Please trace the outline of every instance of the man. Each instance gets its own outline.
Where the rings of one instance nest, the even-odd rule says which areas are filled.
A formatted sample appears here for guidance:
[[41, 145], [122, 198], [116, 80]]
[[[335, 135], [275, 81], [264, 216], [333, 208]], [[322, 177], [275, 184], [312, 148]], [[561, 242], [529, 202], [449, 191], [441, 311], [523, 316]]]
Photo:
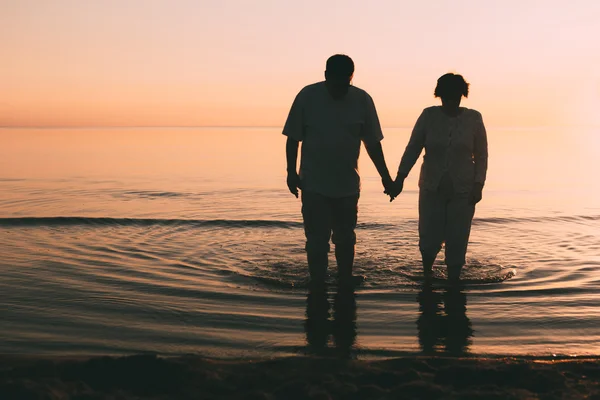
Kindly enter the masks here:
[[[329, 243], [330, 237], [335, 245], [335, 254], [338, 267], [338, 278], [340, 285], [351, 284], [356, 237], [355, 232], [360, 185], [358, 162], [362, 140], [381, 177], [386, 192], [393, 191], [393, 182], [388, 171], [380, 142], [383, 136], [373, 100], [365, 91], [351, 85], [354, 72], [354, 63], [350, 57], [338, 54], [329, 58], [326, 64], [325, 81], [306, 86], [297, 94], [290, 111], [282, 133], [288, 137], [286, 145], [287, 167], [287, 184], [291, 193], [298, 197], [298, 189], [302, 190], [302, 211], [306, 240], [306, 249], [311, 282], [317, 285], [324, 283], [328, 262]], [[302, 151], [299, 175], [297, 169], [298, 143], [302, 141]]]

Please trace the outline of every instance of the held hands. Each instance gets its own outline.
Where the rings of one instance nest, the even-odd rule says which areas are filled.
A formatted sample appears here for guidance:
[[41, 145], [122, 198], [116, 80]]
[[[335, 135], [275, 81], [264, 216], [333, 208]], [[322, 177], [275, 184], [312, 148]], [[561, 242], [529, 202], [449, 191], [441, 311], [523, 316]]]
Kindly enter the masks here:
[[[403, 191], [404, 178], [398, 176], [395, 181], [392, 181], [391, 177], [387, 176], [387, 177], [382, 178], [382, 183], [384, 187], [384, 193], [390, 197], [390, 203]], [[301, 181], [299, 176], [296, 171], [292, 171], [287, 173], [287, 185], [290, 192], [298, 199], [299, 193], [298, 189], [302, 189], [301, 185]], [[479, 196], [476, 202], [481, 201], [481, 193], [482, 185], [480, 190], [479, 188]], [[471, 195], [473, 200], [474, 192], [476, 196], [476, 194], [475, 186]]]
[[[388, 177], [382, 179], [382, 183], [384, 187], [384, 193], [390, 197], [390, 203], [403, 191], [404, 177], [398, 176], [394, 182]], [[475, 183], [471, 191], [469, 198], [469, 203], [472, 205], [479, 203], [482, 199], [483, 184], [479, 183]]]
[[402, 192], [403, 188], [404, 178], [397, 177], [395, 181], [392, 181], [391, 178], [385, 179], [381, 179], [384, 187], [384, 193], [390, 196], [390, 203]]
[[469, 199], [469, 204], [474, 205], [481, 201], [482, 197], [483, 184], [479, 183], [474, 183], [474, 185], [471, 191]]
[[298, 189], [301, 189], [301, 182], [299, 176], [296, 171], [290, 171], [292, 172], [288, 172], [287, 179], [287, 185], [290, 192], [297, 198], [299, 197]]

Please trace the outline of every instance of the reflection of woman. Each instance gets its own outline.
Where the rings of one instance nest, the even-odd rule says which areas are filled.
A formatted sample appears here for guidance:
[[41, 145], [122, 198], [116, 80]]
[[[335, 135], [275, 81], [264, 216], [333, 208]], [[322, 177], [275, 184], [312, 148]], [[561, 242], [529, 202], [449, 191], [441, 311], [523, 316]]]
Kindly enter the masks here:
[[432, 354], [442, 350], [451, 355], [463, 355], [468, 352], [474, 333], [470, 319], [466, 316], [466, 295], [459, 284], [450, 286], [443, 292], [435, 291], [429, 282], [425, 282], [417, 298], [420, 314], [417, 320], [418, 338], [422, 351], [426, 354]]
[[395, 183], [395, 192], [390, 194], [393, 198], [401, 192], [404, 180], [414, 165], [424, 148], [425, 150], [419, 181], [419, 243], [425, 276], [431, 277], [432, 267], [440, 248], [445, 241], [445, 255], [449, 280], [458, 282], [465, 258], [475, 206], [482, 198], [482, 191], [486, 176], [488, 155], [486, 133], [481, 114], [476, 110], [460, 107], [461, 97], [468, 97], [469, 85], [462, 76], [449, 73], [439, 78], [433, 96], [441, 98], [442, 105], [424, 109], [417, 121], [401, 161]]
[[446, 314], [445, 347], [447, 352], [454, 355], [460, 355], [466, 353], [471, 343], [471, 339], [474, 333], [470, 319], [466, 316], [466, 294], [459, 285], [454, 285], [447, 288], [444, 294], [444, 309]]

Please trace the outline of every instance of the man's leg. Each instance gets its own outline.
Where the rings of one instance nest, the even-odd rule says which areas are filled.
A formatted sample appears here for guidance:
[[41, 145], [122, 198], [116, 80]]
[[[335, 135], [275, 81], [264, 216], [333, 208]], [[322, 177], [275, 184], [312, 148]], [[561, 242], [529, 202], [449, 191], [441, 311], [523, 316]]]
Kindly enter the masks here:
[[330, 249], [329, 242], [331, 236], [332, 216], [331, 201], [327, 198], [319, 194], [312, 192], [302, 191], [302, 212], [304, 223], [304, 227], [306, 238], [306, 250], [311, 282], [317, 284], [323, 284], [328, 266], [328, 254]]
[[474, 205], [469, 204], [469, 199], [468, 192], [464, 194], [455, 194], [447, 205], [447, 220], [445, 236], [446, 238], [446, 244], [445, 253], [448, 270], [449, 279], [455, 282], [459, 280], [463, 265], [464, 267], [472, 220], [475, 209]]
[[332, 199], [333, 203], [333, 208], [332, 212], [333, 220], [332, 222], [333, 234], [332, 240], [335, 245], [335, 254], [338, 267], [338, 278], [340, 283], [352, 283], [352, 274], [355, 251], [356, 238], [355, 231], [357, 220], [358, 204], [359, 194], [354, 196]]
[[420, 190], [419, 197], [419, 247], [422, 257], [424, 275], [426, 279], [432, 277], [432, 267], [444, 241], [444, 234], [446, 219], [446, 215], [445, 198], [436, 191]]

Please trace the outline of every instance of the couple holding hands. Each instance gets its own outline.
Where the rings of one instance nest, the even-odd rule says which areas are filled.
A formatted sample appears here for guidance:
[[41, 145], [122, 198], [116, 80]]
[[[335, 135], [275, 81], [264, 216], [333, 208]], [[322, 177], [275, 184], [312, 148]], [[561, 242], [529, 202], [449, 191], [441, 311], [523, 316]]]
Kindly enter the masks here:
[[[404, 181], [421, 154], [425, 150], [419, 181], [419, 247], [422, 258], [425, 279], [431, 278], [433, 264], [444, 242], [448, 281], [458, 283], [465, 259], [475, 205], [481, 200], [487, 169], [487, 137], [481, 114], [476, 110], [460, 107], [461, 99], [468, 96], [469, 85], [461, 75], [449, 73], [438, 78], [434, 96], [441, 99], [442, 105], [425, 108], [416, 122], [400, 163], [396, 179], [392, 180], [385, 161], [381, 144], [383, 135], [373, 100], [367, 92], [351, 85], [355, 65], [349, 56], [337, 54], [327, 60], [324, 81], [306, 86], [296, 96], [283, 129], [286, 137], [287, 187], [298, 198], [300, 188], [308, 264], [312, 285], [322, 285], [325, 279], [331, 240], [334, 244], [340, 285], [352, 285], [352, 278], [360, 182], [358, 160], [362, 141], [381, 178], [386, 194], [393, 200], [402, 192]], [[297, 170], [298, 148], [301, 141], [300, 173]]]

